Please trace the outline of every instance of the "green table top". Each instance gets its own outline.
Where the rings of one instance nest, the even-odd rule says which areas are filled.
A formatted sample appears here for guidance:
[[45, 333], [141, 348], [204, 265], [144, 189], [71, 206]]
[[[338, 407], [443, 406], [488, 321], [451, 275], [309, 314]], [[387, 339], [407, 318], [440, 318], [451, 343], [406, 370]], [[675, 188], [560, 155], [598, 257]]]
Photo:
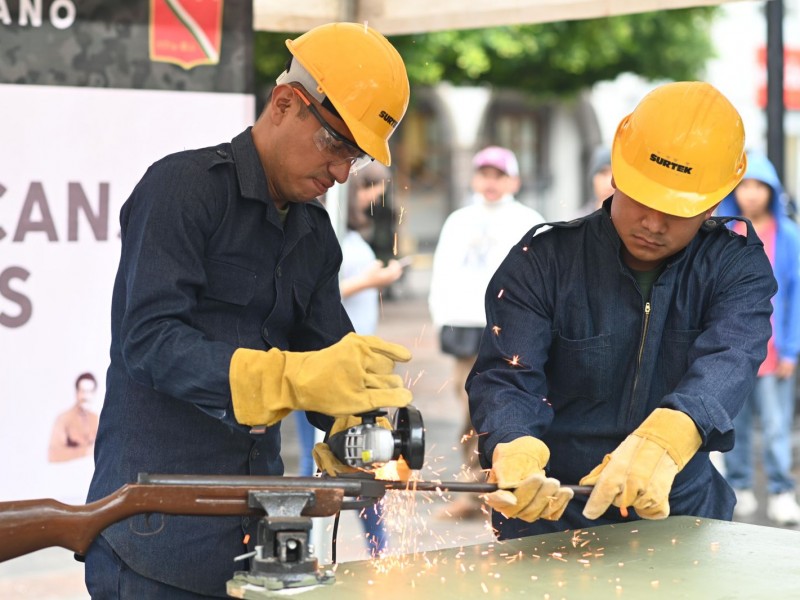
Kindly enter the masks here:
[[800, 532], [790, 530], [680, 516], [658, 521], [642, 521], [463, 547], [416, 554], [392, 556], [378, 561], [362, 561], [338, 564], [335, 584], [279, 593], [306, 600], [325, 599], [379, 599], [408, 598], [455, 599], [524, 597], [541, 599], [622, 598], [634, 599], [665, 598], [721, 599], [800, 598]]

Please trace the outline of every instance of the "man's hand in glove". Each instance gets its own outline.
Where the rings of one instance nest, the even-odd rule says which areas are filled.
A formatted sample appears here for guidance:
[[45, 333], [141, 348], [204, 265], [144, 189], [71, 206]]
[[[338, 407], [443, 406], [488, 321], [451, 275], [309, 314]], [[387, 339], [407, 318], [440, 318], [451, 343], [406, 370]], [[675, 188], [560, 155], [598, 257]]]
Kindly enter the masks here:
[[589, 519], [595, 519], [602, 515], [612, 503], [624, 510], [629, 506], [633, 507], [639, 516], [646, 519], [660, 519], [668, 517], [670, 510], [668, 498], [675, 477], [701, 446], [701, 437], [692, 419], [684, 413], [673, 409], [658, 408], [610, 454], [605, 456], [604, 460], [579, 482], [583, 485], [595, 485], [582, 514]]
[[[360, 470], [341, 462], [333, 453], [327, 443], [317, 443], [312, 450], [312, 455], [319, 470], [323, 471], [333, 478], [341, 474], [354, 473]], [[361, 423], [361, 417], [353, 416], [336, 418], [330, 431], [329, 436], [346, 430]], [[412, 473], [402, 457], [396, 461], [398, 480], [407, 481]], [[384, 417], [378, 417], [376, 423], [381, 427], [392, 430], [391, 424], [388, 419]], [[376, 478], [382, 479], [376, 473]]]
[[500, 489], [486, 496], [486, 504], [509, 518], [519, 518], [529, 523], [539, 519], [556, 520], [560, 518], [573, 494], [571, 489], [561, 487], [559, 480], [545, 477], [544, 468], [549, 458], [549, 450], [543, 442], [531, 436], [525, 436], [508, 443], [498, 443], [493, 453], [493, 465], [488, 478], [489, 483], [496, 483]]
[[336, 417], [345, 416], [386, 407], [404, 407], [412, 401], [411, 391], [404, 387], [402, 377], [393, 373], [396, 361], [407, 362], [412, 356], [405, 347], [384, 341], [377, 337], [350, 333], [337, 343], [322, 350], [306, 352], [293, 352], [274, 349], [263, 351], [240, 348], [232, 356], [229, 375], [234, 413], [238, 423], [254, 426], [275, 424], [293, 410], [313, 411]]

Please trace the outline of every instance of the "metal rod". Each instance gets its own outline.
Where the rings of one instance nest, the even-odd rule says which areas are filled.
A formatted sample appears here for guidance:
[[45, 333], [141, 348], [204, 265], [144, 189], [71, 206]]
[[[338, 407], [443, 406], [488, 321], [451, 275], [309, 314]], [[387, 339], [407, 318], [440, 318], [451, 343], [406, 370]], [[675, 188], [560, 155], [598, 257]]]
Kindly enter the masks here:
[[139, 473], [137, 483], [149, 485], [198, 486], [228, 486], [250, 488], [264, 488], [275, 491], [305, 489], [341, 489], [345, 497], [364, 497], [381, 498], [386, 487], [383, 483], [372, 478], [285, 477], [281, 476], [256, 476], [153, 474]]
[[[493, 492], [498, 490], [497, 485], [492, 483], [472, 482], [462, 482], [458, 481], [448, 482], [416, 481], [382, 481], [387, 489], [396, 490], [422, 491], [462, 492], [483, 494]], [[592, 486], [570, 485], [563, 485], [562, 487], [570, 489], [577, 495], [589, 495], [593, 488]]]
[[[141, 484], [199, 486], [206, 485], [221, 485], [249, 487], [267, 487], [277, 491], [282, 489], [327, 488], [342, 489], [345, 496], [379, 498], [383, 495], [381, 489], [396, 490], [465, 493], [474, 493], [483, 494], [497, 491], [497, 485], [492, 483], [451, 481], [399, 481], [377, 480], [363, 474], [352, 476], [328, 477], [235, 476], [215, 475], [210, 476], [198, 475], [182, 475], [140, 474], [137, 481]], [[569, 485], [562, 485], [578, 495], [590, 495], [593, 486]]]

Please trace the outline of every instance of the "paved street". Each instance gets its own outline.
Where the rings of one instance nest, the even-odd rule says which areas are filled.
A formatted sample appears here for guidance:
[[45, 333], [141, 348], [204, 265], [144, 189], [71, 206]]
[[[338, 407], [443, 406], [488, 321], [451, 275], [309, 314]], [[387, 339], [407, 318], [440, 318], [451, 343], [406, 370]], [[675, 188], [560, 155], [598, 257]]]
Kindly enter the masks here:
[[[425, 270], [409, 272], [395, 298], [383, 304], [383, 319], [378, 333], [386, 339], [404, 344], [413, 350], [414, 357], [408, 365], [403, 365], [400, 370], [411, 384], [415, 398], [415, 404], [422, 412], [426, 427], [426, 464], [421, 475], [426, 479], [438, 478], [444, 480], [455, 478], [461, 467], [461, 454], [458, 446], [461, 412], [450, 378], [451, 361], [439, 353], [436, 337], [429, 320], [426, 300], [429, 272]], [[488, 542], [492, 537], [484, 520], [459, 521], [438, 517], [446, 501], [432, 493], [416, 495], [415, 502], [409, 499], [410, 494], [392, 492], [387, 517], [391, 531], [390, 553], [420, 553], [441, 548]], [[0, 598], [11, 600], [85, 600], [88, 596], [82, 582], [82, 566], [73, 560], [70, 552], [53, 547], [0, 565]], [[337, 552], [340, 563], [369, 557], [362, 531], [355, 513], [344, 513], [341, 519]], [[292, 418], [284, 423], [284, 455], [288, 475], [296, 472], [299, 451]], [[763, 490], [763, 474], [759, 471], [758, 495], [760, 503], [756, 516], [744, 522], [771, 526], [765, 515], [766, 501]], [[330, 523], [323, 522], [315, 525], [320, 538], [330, 537], [320, 534], [329, 530]], [[324, 555], [326, 548], [319, 550]]]

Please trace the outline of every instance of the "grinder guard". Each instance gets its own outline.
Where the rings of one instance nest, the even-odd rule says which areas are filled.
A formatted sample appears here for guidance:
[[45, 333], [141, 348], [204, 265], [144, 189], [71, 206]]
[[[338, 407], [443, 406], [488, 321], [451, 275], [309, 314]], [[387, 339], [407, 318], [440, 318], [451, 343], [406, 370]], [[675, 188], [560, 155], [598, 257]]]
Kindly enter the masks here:
[[327, 442], [333, 453], [343, 463], [355, 468], [367, 468], [381, 465], [402, 456], [411, 469], [422, 469], [424, 458], [424, 425], [420, 411], [413, 406], [398, 408], [392, 419], [393, 430], [389, 430], [377, 424], [377, 418], [386, 415], [386, 411], [372, 411], [358, 415], [363, 422], [331, 436]]

